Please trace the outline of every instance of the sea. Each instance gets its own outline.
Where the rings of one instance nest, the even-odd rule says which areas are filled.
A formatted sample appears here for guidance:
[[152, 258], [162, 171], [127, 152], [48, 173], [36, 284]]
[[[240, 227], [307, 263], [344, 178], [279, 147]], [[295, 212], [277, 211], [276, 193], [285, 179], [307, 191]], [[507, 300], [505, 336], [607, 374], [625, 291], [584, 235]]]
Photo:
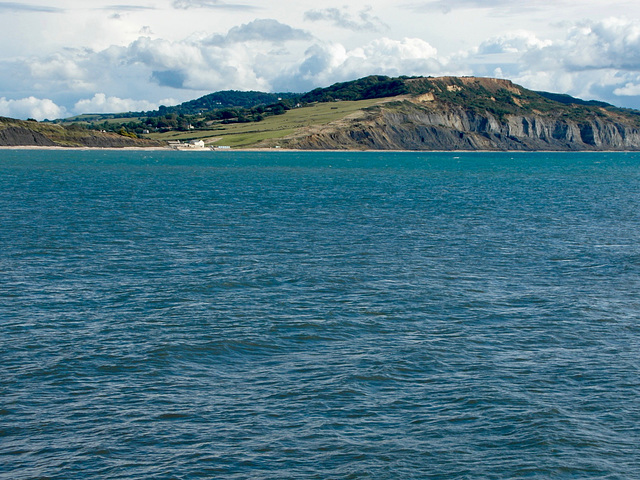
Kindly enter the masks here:
[[640, 153], [199, 152], [68, 150], [1, 150], [0, 155], [0, 480], [151, 479], [640, 479]]

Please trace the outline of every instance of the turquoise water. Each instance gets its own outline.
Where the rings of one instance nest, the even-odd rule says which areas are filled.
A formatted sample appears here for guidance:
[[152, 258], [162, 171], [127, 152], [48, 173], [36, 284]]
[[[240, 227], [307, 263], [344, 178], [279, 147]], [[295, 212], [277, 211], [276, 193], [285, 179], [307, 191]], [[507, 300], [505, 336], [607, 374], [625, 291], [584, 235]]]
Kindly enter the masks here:
[[461, 479], [640, 479], [640, 154], [331, 153], [222, 153], [58, 151], [0, 151], [0, 479], [8, 479]]

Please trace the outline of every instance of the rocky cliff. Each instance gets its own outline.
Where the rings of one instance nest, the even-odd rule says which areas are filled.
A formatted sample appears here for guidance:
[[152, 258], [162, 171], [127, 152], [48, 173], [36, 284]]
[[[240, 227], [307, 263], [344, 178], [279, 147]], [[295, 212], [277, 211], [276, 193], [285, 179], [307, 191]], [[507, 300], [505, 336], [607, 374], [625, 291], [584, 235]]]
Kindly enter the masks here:
[[0, 146], [54, 146], [57, 144], [41, 133], [24, 127], [16, 126], [10, 126], [0, 130]]
[[164, 146], [164, 143], [128, 137], [111, 133], [98, 132], [79, 128], [67, 128], [57, 125], [0, 117], [0, 146], [20, 146], [49, 147], [53, 146], [74, 147], [120, 148], [125, 147], [151, 147]]
[[279, 145], [290, 148], [309, 149], [449, 150], [543, 150], [566, 151], [607, 150], [640, 150], [640, 113], [635, 111], [626, 111], [602, 104], [597, 105], [561, 103], [520, 87], [506, 80], [445, 77], [438, 79], [415, 79], [413, 86], [415, 93], [388, 99], [353, 116], [322, 126], [309, 128], [279, 141]]

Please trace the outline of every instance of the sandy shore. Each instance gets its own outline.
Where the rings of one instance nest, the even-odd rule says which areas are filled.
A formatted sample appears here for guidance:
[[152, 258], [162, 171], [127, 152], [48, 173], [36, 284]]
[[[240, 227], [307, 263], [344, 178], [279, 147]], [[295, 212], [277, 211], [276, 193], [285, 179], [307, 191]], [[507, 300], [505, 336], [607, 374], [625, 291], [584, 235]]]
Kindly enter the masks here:
[[638, 150], [591, 150], [575, 151], [553, 150], [537, 150], [533, 151], [519, 150], [374, 150], [352, 149], [308, 149], [272, 148], [274, 147], [262, 148], [201, 149], [177, 149], [170, 147], [75, 147], [50, 146], [0, 146], [0, 150], [49, 150], [72, 151], [165, 151], [188, 152], [299, 152], [338, 153], [340, 152], [349, 153], [449, 153], [453, 154], [460, 153], [566, 153], [638, 153]]
[[0, 146], [0, 150], [61, 150], [65, 151], [86, 150], [103, 150], [126, 151], [157, 151], [172, 150], [168, 147], [74, 147], [52, 146]]

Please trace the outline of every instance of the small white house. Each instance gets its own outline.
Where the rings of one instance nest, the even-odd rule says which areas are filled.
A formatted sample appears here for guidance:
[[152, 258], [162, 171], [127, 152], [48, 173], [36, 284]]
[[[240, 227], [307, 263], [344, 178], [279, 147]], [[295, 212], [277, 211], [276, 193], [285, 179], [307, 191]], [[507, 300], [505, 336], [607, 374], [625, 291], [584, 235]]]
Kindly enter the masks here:
[[189, 147], [199, 149], [204, 149], [205, 145], [204, 141], [202, 140], [193, 140], [189, 143]]

